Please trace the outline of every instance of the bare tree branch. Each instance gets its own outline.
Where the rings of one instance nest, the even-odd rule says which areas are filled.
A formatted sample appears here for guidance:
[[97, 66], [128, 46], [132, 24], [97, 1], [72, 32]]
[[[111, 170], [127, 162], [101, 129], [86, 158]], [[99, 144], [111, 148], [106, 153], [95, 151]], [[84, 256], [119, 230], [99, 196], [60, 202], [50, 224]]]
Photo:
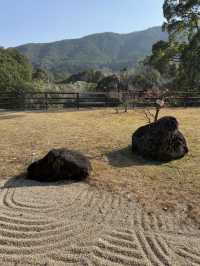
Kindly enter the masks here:
[[144, 112], [149, 124], [152, 123], [151, 118], [152, 116], [154, 120], [154, 115], [149, 111], [151, 110], [145, 110]]

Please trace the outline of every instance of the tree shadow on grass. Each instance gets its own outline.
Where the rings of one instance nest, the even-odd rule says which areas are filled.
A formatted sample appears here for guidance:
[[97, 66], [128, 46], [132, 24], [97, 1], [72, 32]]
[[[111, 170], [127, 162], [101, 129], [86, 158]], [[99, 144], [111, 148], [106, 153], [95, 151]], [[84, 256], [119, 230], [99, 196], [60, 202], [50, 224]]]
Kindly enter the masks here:
[[25, 116], [26, 115], [22, 115], [8, 114], [4, 115], [6, 114], [0, 114], [0, 120], [6, 120], [10, 119], [21, 118]]
[[39, 186], [41, 187], [54, 186], [69, 185], [74, 183], [78, 183], [77, 181], [67, 180], [62, 180], [54, 182], [41, 182], [33, 180], [27, 178], [27, 174], [24, 172], [20, 174], [9, 179], [5, 182], [3, 186], [0, 187], [0, 190], [12, 188], [25, 187], [30, 187]]
[[109, 164], [115, 167], [121, 168], [126, 167], [144, 165], [159, 165], [163, 164], [161, 162], [157, 162], [149, 159], [145, 159], [138, 155], [133, 153], [132, 150], [131, 145], [121, 149], [115, 150], [114, 150], [106, 154], [107, 159], [108, 157]]

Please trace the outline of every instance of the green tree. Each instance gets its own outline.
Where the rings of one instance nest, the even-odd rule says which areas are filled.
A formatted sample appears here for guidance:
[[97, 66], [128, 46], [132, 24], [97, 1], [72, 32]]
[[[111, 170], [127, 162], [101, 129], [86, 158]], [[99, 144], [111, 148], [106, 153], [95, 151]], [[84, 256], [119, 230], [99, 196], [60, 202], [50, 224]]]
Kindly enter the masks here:
[[182, 53], [181, 58], [182, 63], [180, 68], [178, 80], [178, 85], [179, 83], [181, 87], [182, 85], [186, 90], [190, 90], [199, 89], [200, 91], [200, 32], [198, 32], [191, 41], [185, 48]]
[[48, 74], [46, 70], [39, 68], [37, 68], [33, 70], [32, 76], [33, 80], [40, 81], [48, 82], [49, 79]]
[[163, 75], [169, 78], [173, 78], [175, 82], [173, 84], [178, 88], [190, 90], [191, 89], [199, 88], [199, 64], [200, 28], [200, 0], [164, 0], [163, 10], [164, 16], [166, 20], [163, 26], [164, 30], [168, 31], [169, 35], [169, 42], [157, 42], [152, 48], [152, 55], [145, 60], [145, 63], [152, 66], [156, 69]]
[[173, 43], [173, 45], [168, 42], [163, 41], [159, 41], [152, 46], [152, 55], [146, 58], [144, 62], [144, 64], [152, 66], [154, 68], [160, 72], [164, 77], [168, 78], [172, 77], [176, 74], [177, 64], [179, 63], [180, 59], [180, 44], [176, 43]]
[[25, 83], [29, 83], [31, 81], [32, 77], [32, 66], [29, 64], [27, 59], [16, 50], [14, 49], [6, 49], [0, 48], [0, 91], [16, 91], [16, 88], [20, 88], [21, 86], [21, 90], [25, 90]]
[[183, 33], [187, 36], [188, 40], [191, 40], [195, 34], [199, 31], [200, 27], [200, 1], [198, 0], [165, 0], [163, 7], [163, 12], [166, 19], [166, 21], [163, 26], [165, 30], [167, 30], [170, 34], [170, 38], [175, 39], [173, 38], [177, 38], [177, 33]]

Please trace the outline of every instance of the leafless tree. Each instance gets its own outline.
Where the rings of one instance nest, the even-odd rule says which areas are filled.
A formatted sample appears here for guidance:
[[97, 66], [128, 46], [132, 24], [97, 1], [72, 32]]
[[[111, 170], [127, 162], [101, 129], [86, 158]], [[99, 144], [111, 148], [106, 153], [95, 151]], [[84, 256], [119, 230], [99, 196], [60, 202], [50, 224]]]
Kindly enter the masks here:
[[149, 110], [145, 110], [144, 112], [146, 119], [147, 119], [149, 124], [153, 122], [157, 122], [160, 110], [164, 107], [165, 103], [164, 98], [160, 99], [157, 99], [156, 102], [155, 110], [155, 114], [154, 114]]

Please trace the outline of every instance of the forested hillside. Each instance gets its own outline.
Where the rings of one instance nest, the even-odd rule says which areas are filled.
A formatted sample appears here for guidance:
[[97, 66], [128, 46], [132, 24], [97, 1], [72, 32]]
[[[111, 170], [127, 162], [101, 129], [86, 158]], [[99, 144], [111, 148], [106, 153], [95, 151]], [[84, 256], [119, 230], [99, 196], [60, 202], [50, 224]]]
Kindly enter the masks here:
[[138, 61], [142, 59], [151, 52], [152, 45], [159, 40], [167, 40], [169, 34], [162, 32], [161, 27], [154, 27], [147, 30], [127, 34], [105, 33], [95, 34], [78, 39], [60, 41], [51, 43], [41, 44], [28, 44], [17, 47], [18, 50], [28, 57], [31, 62], [34, 66], [49, 70], [55, 74], [61, 75], [68, 73], [74, 73], [88, 69], [108, 68], [114, 71], [118, 70], [124, 67], [133, 67]]

